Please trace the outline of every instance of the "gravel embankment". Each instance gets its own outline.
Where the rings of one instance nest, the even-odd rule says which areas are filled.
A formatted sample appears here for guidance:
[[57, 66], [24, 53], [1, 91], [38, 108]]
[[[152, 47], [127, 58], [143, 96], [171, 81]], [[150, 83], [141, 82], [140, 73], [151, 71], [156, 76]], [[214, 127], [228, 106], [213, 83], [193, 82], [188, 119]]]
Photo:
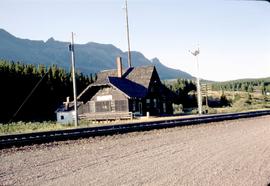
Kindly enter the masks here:
[[168, 129], [157, 130], [146, 132], [134, 133], [104, 137], [99, 137], [73, 141], [52, 143], [43, 145], [13, 149], [0, 150], [0, 185], [114, 185], [267, 185], [270, 181], [270, 116], [249, 119], [245, 119], [201, 125]]

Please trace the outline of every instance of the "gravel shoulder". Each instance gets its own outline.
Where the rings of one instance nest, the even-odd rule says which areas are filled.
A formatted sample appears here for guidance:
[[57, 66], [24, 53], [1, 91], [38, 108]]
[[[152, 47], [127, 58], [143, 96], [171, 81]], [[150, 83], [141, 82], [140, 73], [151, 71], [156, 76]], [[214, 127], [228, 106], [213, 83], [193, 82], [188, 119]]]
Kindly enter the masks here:
[[84, 139], [75, 141], [59, 142], [20, 148], [0, 150], [0, 185], [267, 185], [270, 181], [270, 115], [254, 118], [212, 123], [200, 125], [157, 130], [146, 132], [137, 132], [128, 134]]

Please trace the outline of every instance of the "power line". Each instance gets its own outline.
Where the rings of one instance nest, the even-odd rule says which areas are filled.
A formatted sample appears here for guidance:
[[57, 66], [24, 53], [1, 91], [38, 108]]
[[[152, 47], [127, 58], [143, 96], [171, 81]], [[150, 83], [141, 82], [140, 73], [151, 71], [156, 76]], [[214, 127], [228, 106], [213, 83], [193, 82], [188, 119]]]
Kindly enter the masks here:
[[30, 92], [22, 103], [18, 109], [13, 115], [11, 119], [10, 118], [9, 123], [13, 121], [12, 120], [16, 117], [18, 113], [22, 108], [24, 105], [29, 99], [34, 92], [42, 81], [47, 74], [48, 74], [49, 70], [42, 76], [42, 77]]

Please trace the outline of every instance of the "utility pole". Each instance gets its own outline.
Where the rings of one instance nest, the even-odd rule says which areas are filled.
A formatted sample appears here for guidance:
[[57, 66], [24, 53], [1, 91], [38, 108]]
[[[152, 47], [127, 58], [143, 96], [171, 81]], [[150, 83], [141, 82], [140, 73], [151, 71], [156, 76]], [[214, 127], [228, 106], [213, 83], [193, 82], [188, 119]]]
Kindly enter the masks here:
[[208, 92], [209, 88], [207, 84], [206, 85], [206, 106], [208, 111], [208, 106], [209, 108], [208, 103]]
[[209, 85], [205, 84], [201, 84], [201, 94], [203, 99], [205, 96], [206, 113], [208, 112], [208, 107], [209, 109], [208, 104], [208, 92], [210, 89]]
[[196, 59], [197, 69], [197, 83], [196, 81], [197, 87], [196, 85], [197, 89], [197, 96], [198, 108], [198, 112], [200, 116], [202, 113], [202, 104], [201, 89], [200, 84], [199, 71], [199, 67], [198, 56], [200, 52], [199, 48], [193, 52], [190, 51], [192, 55], [194, 55]]
[[71, 43], [69, 48], [71, 52], [71, 57], [72, 67], [72, 71], [73, 87], [74, 103], [75, 118], [74, 123], [76, 128], [78, 125], [78, 119], [77, 102], [77, 96], [76, 85], [75, 68], [75, 62], [74, 45], [74, 34], [72, 31], [71, 36]]
[[131, 57], [130, 44], [129, 29], [128, 15], [128, 11], [127, 0], [125, 0], [125, 8], [126, 22], [126, 30], [127, 34], [128, 48], [128, 66], [130, 69], [131, 65]]

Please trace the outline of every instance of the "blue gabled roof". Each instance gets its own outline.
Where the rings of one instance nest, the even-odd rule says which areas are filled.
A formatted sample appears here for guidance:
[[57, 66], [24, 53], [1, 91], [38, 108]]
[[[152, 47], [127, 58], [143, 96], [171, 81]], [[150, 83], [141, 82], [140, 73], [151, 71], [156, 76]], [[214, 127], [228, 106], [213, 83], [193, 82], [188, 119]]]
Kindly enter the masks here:
[[141, 98], [145, 97], [148, 91], [147, 88], [128, 79], [115, 77], [108, 77], [108, 80], [110, 84], [121, 91], [129, 97], [132, 98]]
[[155, 66], [143, 66], [141, 67], [133, 67], [126, 69], [121, 78], [117, 77], [117, 70], [109, 70], [103, 71], [97, 74], [97, 79], [94, 83], [89, 85], [78, 97], [79, 100], [91, 87], [109, 86], [113, 86], [124, 93], [126, 96], [134, 98], [142, 98], [146, 96], [150, 83], [152, 75], [155, 70]]

